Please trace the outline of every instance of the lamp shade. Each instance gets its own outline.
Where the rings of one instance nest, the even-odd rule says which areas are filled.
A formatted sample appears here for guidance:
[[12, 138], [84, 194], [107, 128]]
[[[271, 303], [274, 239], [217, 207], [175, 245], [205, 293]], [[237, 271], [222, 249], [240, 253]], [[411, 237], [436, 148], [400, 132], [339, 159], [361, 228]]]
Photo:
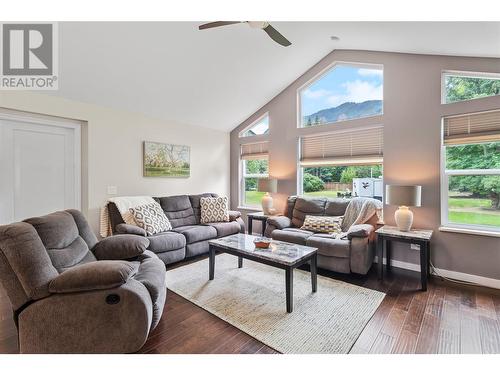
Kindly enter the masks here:
[[273, 178], [260, 178], [258, 181], [258, 192], [276, 193], [277, 191], [277, 179]]
[[421, 207], [421, 186], [417, 185], [406, 186], [398, 185], [386, 185], [385, 199], [385, 203], [389, 205], [406, 206], [410, 206]]

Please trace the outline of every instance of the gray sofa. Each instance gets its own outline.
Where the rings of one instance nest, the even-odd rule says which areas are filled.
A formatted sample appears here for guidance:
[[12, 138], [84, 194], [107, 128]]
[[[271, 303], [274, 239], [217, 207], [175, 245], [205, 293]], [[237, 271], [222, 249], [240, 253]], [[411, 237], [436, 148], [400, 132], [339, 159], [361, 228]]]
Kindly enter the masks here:
[[[334, 235], [318, 233], [300, 229], [303, 224], [306, 215], [325, 216], [343, 216], [351, 199], [306, 198], [304, 197], [290, 196], [287, 201], [285, 215], [268, 218], [265, 235], [274, 239], [318, 248], [318, 267], [331, 270], [336, 272], [366, 274], [372, 265], [374, 258], [374, 245], [375, 235], [374, 231], [377, 224], [378, 218], [375, 214], [367, 223], [352, 226], [346, 231], [345, 238], [337, 239]], [[370, 198], [352, 198], [356, 199], [372, 199]]]
[[18, 330], [20, 353], [130, 353], [140, 349], [161, 318], [166, 298], [165, 275], [165, 266], [154, 254], [145, 248], [150, 244], [146, 238], [128, 235], [110, 237], [98, 242], [83, 215], [78, 210], [66, 210], [0, 227], [0, 280], [10, 299]]
[[184, 195], [153, 198], [161, 205], [172, 226], [172, 230], [146, 237], [146, 232], [141, 228], [124, 223], [119, 211], [113, 203], [108, 203], [108, 210], [111, 221], [113, 234], [133, 234], [145, 237], [150, 241], [148, 249], [155, 253], [167, 265], [184, 259], [206, 253], [209, 249], [208, 241], [212, 239], [222, 237], [241, 232], [245, 233], [245, 226], [239, 211], [229, 211], [230, 222], [200, 224], [200, 197], [218, 197], [213, 192], [196, 195]]

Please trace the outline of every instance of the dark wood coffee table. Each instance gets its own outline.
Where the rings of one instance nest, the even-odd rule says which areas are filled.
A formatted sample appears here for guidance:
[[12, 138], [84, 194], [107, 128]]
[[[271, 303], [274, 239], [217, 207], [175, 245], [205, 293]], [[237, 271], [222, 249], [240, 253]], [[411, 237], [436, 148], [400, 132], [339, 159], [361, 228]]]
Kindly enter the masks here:
[[238, 257], [238, 267], [242, 269], [243, 263], [243, 258], [285, 270], [286, 302], [286, 309], [289, 314], [293, 311], [293, 270], [298, 267], [306, 263], [310, 263], [311, 274], [312, 292], [317, 292], [317, 248], [313, 247], [298, 245], [281, 241], [273, 241], [268, 249], [262, 249], [256, 248], [253, 242], [256, 236], [239, 233], [229, 236], [209, 241], [209, 280], [214, 280], [215, 262], [215, 255], [217, 251], [234, 255]]

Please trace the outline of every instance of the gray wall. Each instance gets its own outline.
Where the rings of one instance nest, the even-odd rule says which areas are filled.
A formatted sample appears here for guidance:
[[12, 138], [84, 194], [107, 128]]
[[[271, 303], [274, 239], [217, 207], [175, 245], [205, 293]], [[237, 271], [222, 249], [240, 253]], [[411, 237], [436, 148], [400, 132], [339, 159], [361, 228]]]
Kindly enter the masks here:
[[[274, 195], [276, 208], [282, 209], [287, 196], [297, 194], [297, 149], [298, 139], [301, 135], [344, 128], [351, 128], [375, 123], [384, 124], [384, 183], [419, 184], [423, 186], [423, 207], [413, 209], [415, 217], [414, 227], [435, 229], [431, 259], [438, 268], [496, 279], [500, 279], [500, 238], [444, 232], [439, 232], [440, 219], [440, 133], [442, 116], [500, 108], [500, 96], [444, 105], [441, 104], [441, 71], [446, 70], [458, 70], [500, 73], [500, 59], [421, 55], [343, 50], [336, 50], [329, 54], [293, 83], [231, 132], [231, 202], [233, 207], [238, 207], [239, 165], [239, 148], [241, 143], [251, 140], [238, 138], [238, 133], [265, 112], [270, 112], [270, 134], [258, 138], [270, 140], [270, 175], [279, 179], [278, 194]], [[297, 129], [297, 90], [308, 81], [335, 61], [382, 64], [384, 68], [384, 114], [376, 118], [354, 120], [336, 124], [304, 129]], [[418, 252], [410, 251], [407, 245], [401, 244], [394, 248], [394, 259], [418, 264]], [[384, 206], [384, 221], [389, 225], [394, 225], [393, 213], [396, 207]]]

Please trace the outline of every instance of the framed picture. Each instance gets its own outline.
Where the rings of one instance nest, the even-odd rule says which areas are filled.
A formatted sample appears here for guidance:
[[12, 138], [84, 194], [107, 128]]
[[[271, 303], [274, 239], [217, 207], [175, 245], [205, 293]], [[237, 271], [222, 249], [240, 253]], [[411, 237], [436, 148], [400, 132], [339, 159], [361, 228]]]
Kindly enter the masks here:
[[190, 177], [190, 147], [186, 146], [144, 141], [143, 144], [143, 177], [180, 177], [185, 178]]

